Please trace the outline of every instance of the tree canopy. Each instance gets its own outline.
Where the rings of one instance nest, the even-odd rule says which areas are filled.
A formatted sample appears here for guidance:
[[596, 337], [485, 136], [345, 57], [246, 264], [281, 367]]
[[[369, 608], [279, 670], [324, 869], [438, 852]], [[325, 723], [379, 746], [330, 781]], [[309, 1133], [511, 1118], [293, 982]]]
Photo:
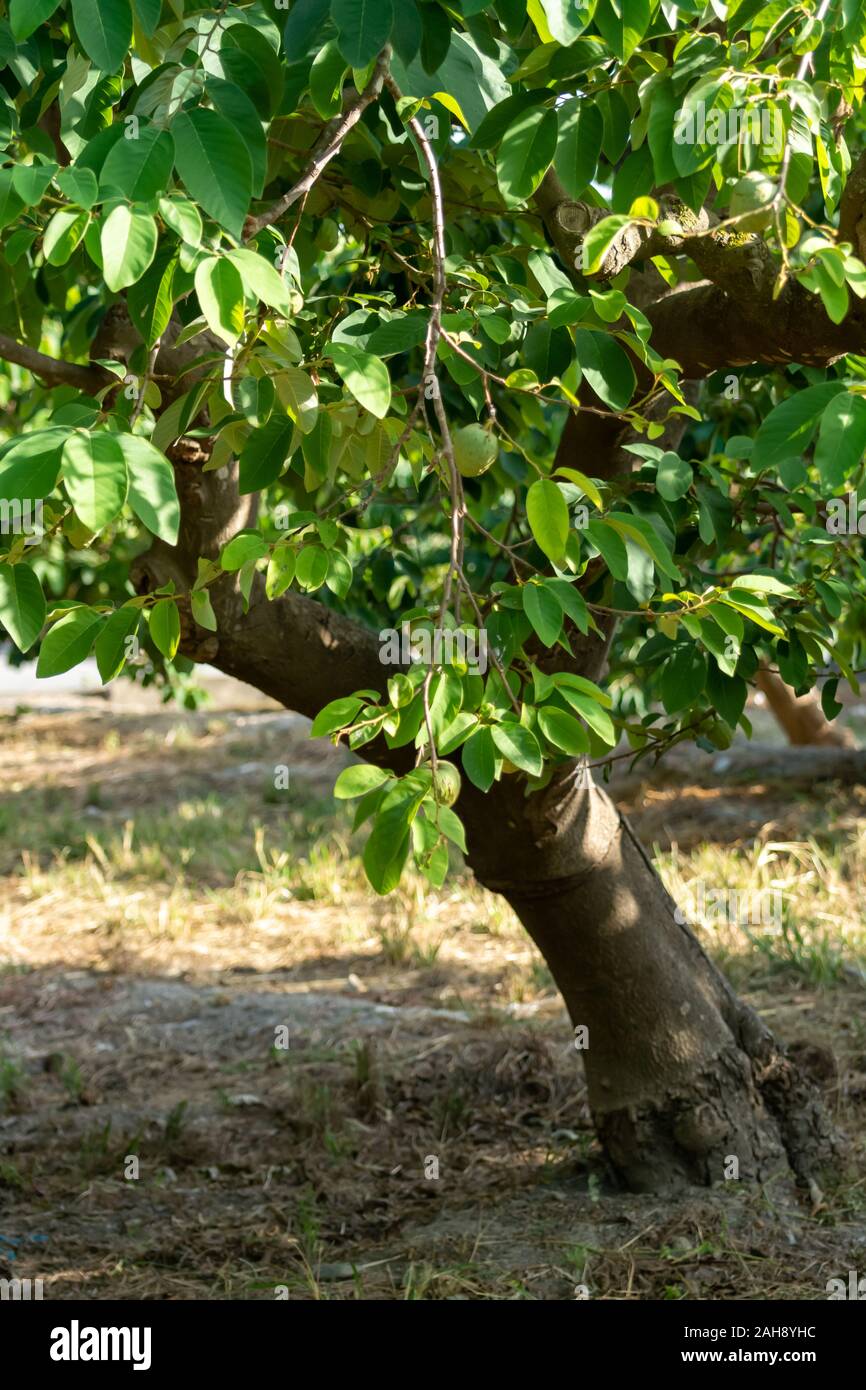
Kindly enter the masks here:
[[[220, 591], [240, 592], [255, 641], [255, 611], [299, 593], [378, 636], [381, 681], [318, 701], [313, 733], [342, 739], [374, 762], [344, 771], [335, 794], [358, 802], [355, 824], [369, 826], [365, 870], [378, 893], [393, 889], [410, 859], [437, 885], [463, 835], [457, 793], [518, 776], [531, 794], [571, 759], [603, 770], [623, 737], [633, 755], [651, 756], [683, 738], [724, 749], [742, 726], [749, 683], [764, 662], [801, 693], [822, 679], [824, 711], [833, 717], [840, 677], [857, 690], [865, 570], [857, 523], [866, 434], [866, 162], [860, 158], [866, 13], [856, 1], [660, 3], [656, 0], [300, 0], [199, 6], [186, 0], [8, 0], [0, 20], [0, 229], [0, 393], [5, 441], [0, 448], [0, 620], [20, 653], [37, 654], [39, 675], [63, 673], [94, 654], [105, 682], [125, 673], [190, 690], [191, 657], [207, 657], [221, 642]], [[245, 524], [229, 535], [210, 533], [204, 480], [249, 500]], [[153, 545], [194, 557], [193, 577], [141, 583], [141, 565]], [[613, 636], [607, 676], [588, 677], [582, 654]]]

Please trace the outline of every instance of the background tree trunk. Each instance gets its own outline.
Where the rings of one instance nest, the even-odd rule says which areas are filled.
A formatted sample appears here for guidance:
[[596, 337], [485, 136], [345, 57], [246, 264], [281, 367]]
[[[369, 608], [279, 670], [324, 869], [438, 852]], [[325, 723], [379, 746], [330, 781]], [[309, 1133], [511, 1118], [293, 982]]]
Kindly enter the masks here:
[[791, 744], [837, 747], [856, 747], [856, 741], [850, 730], [844, 726], [826, 719], [814, 690], [803, 696], [797, 696], [779, 675], [762, 666], [756, 674], [756, 684], [765, 697], [770, 708]]

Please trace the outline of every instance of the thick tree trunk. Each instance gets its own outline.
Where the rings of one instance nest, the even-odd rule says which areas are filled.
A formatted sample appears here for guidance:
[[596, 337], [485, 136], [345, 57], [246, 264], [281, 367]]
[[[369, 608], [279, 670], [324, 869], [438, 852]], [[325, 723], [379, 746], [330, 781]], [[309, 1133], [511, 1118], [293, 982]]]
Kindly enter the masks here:
[[691, 1183], [711, 1184], [730, 1176], [759, 1181], [789, 1164], [801, 1181], [816, 1177], [834, 1150], [834, 1135], [819, 1100], [752, 1009], [740, 1002], [688, 927], [677, 920], [675, 907], [631, 827], [602, 790], [573, 775], [533, 804], [514, 795], [507, 815], [487, 813], [472, 838], [469, 860], [482, 882], [507, 898], [546, 960], [567, 1005], [583, 1057], [592, 1112], [600, 1139], [616, 1174], [632, 1190], [664, 1190]]

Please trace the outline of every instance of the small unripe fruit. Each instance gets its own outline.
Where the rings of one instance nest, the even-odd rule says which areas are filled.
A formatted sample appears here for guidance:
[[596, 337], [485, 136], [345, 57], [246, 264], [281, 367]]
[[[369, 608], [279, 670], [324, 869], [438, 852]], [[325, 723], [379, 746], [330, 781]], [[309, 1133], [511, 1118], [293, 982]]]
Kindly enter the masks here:
[[328, 252], [335, 249], [339, 241], [339, 226], [332, 218], [325, 217], [322, 221], [315, 235], [315, 245], [320, 251]]
[[457, 768], [450, 762], [440, 761], [437, 766], [434, 781], [438, 802], [447, 807], [453, 806], [459, 795], [461, 787], [461, 779]]
[[755, 209], [753, 215], [743, 217], [732, 230], [743, 232], [758, 232], [769, 226], [772, 220], [772, 210], [766, 206], [775, 196], [777, 190], [775, 182], [764, 174], [755, 171], [745, 174], [738, 180], [732, 192], [729, 208], [730, 215], [738, 217]]
[[453, 436], [453, 443], [455, 460], [459, 473], [465, 477], [477, 477], [487, 471], [496, 460], [498, 453], [498, 444], [494, 435], [480, 424], [471, 424], [458, 429]]

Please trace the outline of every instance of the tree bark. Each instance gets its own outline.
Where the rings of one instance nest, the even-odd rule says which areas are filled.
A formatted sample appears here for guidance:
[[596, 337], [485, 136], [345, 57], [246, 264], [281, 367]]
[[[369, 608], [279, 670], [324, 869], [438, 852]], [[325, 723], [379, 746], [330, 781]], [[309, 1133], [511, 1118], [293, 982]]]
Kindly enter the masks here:
[[515, 787], [504, 815], [501, 794], [488, 808], [461, 806], [470, 830], [469, 861], [481, 883], [506, 897], [546, 960], [580, 1036], [591, 1110], [601, 1143], [618, 1178], [632, 1190], [664, 1191], [694, 1183], [711, 1184], [733, 1175], [743, 1180], [762, 1180], [789, 1164], [802, 1182], [815, 1178], [834, 1151], [835, 1137], [819, 1099], [752, 1009], [740, 1001], [686, 925], [678, 920], [676, 908], [631, 827], [604, 791], [576, 772], [567, 773], [550, 788], [526, 801]]

